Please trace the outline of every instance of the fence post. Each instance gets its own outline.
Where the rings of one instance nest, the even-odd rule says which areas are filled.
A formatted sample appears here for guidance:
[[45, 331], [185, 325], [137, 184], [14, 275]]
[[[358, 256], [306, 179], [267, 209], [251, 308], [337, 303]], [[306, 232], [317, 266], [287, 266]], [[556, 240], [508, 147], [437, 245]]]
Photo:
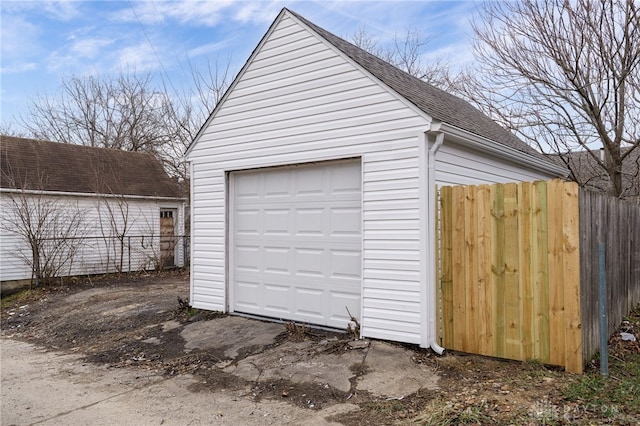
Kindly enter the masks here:
[[187, 237], [183, 236], [182, 238], [183, 246], [183, 267], [187, 268], [187, 261], [188, 257], [187, 252], [187, 248], [188, 244], [187, 243]]

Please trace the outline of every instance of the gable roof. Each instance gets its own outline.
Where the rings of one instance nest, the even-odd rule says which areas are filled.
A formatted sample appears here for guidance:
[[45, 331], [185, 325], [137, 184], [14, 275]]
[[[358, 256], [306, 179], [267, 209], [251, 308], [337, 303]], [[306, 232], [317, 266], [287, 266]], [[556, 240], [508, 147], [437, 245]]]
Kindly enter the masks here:
[[324, 39], [386, 85], [416, 106], [423, 112], [437, 120], [451, 125], [539, 158], [544, 158], [544, 156], [497, 123], [466, 101], [419, 79], [364, 50], [318, 26], [292, 11], [285, 9]]
[[111, 194], [155, 197], [184, 198], [180, 187], [167, 175], [159, 161], [149, 153], [133, 152], [5, 136], [0, 136], [0, 188], [92, 194]]
[[289, 9], [283, 8], [269, 28], [227, 90], [198, 132], [184, 154], [186, 158], [221, 107], [277, 24], [287, 15], [291, 16], [345, 56], [425, 114], [436, 120], [516, 151], [525, 154], [524, 158], [534, 160], [531, 164], [556, 174], [566, 176], [566, 169], [547, 158], [504, 128], [466, 101], [431, 85], [423, 81], [316, 25]]

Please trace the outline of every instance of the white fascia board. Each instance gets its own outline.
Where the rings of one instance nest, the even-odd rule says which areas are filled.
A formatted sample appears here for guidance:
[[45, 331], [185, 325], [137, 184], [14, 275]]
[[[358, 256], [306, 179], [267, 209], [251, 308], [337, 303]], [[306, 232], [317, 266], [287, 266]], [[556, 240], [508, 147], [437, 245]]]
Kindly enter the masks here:
[[137, 195], [115, 194], [85, 193], [57, 191], [29, 190], [6, 188], [0, 188], [0, 193], [36, 195], [57, 196], [69, 196], [76, 197], [99, 198], [121, 198], [135, 200], [151, 200], [179, 202], [184, 202], [187, 198], [164, 197], [160, 196], [145, 196]]
[[540, 171], [560, 177], [564, 177], [568, 176], [568, 170], [562, 167], [515, 149], [449, 124], [442, 122], [437, 123], [432, 123], [431, 128], [432, 132], [442, 131], [453, 140], [478, 149], [484, 152], [488, 152], [522, 165], [532, 167]]
[[188, 159], [189, 155], [206, 129], [207, 129], [219, 110], [226, 101], [229, 95], [235, 88], [254, 59], [272, 33], [287, 11], [283, 9], [273, 22], [267, 31], [253, 51], [241, 69], [238, 73], [229, 87], [220, 100], [216, 105], [211, 113], [196, 135], [191, 143], [187, 148], [183, 156], [186, 162]]

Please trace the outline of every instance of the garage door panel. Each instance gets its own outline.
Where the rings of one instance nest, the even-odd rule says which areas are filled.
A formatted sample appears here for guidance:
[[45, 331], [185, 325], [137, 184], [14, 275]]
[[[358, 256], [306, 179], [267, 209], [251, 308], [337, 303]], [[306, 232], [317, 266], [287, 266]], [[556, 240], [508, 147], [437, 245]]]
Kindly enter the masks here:
[[289, 300], [290, 286], [286, 285], [266, 284], [264, 287], [264, 308], [272, 312], [286, 313], [289, 309]]
[[260, 271], [260, 257], [261, 251], [259, 247], [255, 246], [236, 246], [235, 251], [235, 255], [236, 267], [238, 270], [249, 271]]
[[331, 305], [332, 303], [331, 316], [332, 320], [337, 321], [342, 321], [347, 323], [350, 321], [349, 312], [354, 315], [360, 311], [360, 297], [357, 296], [351, 293], [345, 293], [337, 291], [333, 291], [331, 294]]
[[358, 318], [360, 314], [362, 257], [361, 210], [361, 175], [359, 161], [326, 163], [313, 166], [296, 166], [233, 174], [231, 207], [233, 256], [231, 262], [234, 291], [232, 296], [233, 310], [248, 313], [343, 328], [350, 320], [347, 309]]
[[325, 236], [327, 209], [321, 208], [297, 208], [295, 211], [295, 217], [294, 221], [296, 228], [294, 233], [298, 236]]
[[336, 236], [342, 236], [359, 237], [361, 234], [361, 210], [359, 207], [353, 208], [354, 207], [346, 208], [330, 208], [331, 222], [331, 235]]
[[330, 277], [351, 278], [357, 279], [359, 280], [361, 272], [361, 252], [358, 250], [332, 250], [329, 252], [331, 265], [330, 270]]
[[324, 295], [324, 290], [313, 288], [297, 287], [294, 289], [296, 302], [295, 305], [295, 314], [307, 317], [310, 317], [323, 320], [327, 315], [322, 311], [325, 303], [321, 303]]
[[344, 194], [356, 194], [359, 196], [361, 192], [361, 187], [360, 182], [361, 180], [359, 168], [347, 167], [337, 167], [332, 170], [330, 192], [331, 195]]
[[291, 233], [289, 228], [291, 219], [291, 209], [286, 208], [284, 209], [266, 209], [263, 211], [264, 231], [263, 231], [265, 235], [286, 236]]
[[324, 182], [324, 176], [326, 170], [314, 167], [307, 167], [295, 170], [295, 195], [299, 197], [307, 197], [315, 195], [321, 195], [326, 193]]
[[283, 198], [289, 198], [291, 189], [290, 186], [290, 173], [269, 173], [264, 176], [264, 198], [274, 199]]
[[256, 175], [245, 175], [240, 177], [236, 180], [235, 191], [235, 197], [240, 200], [245, 200], [258, 199], [260, 191], [260, 177]]
[[287, 247], [264, 247], [264, 271], [269, 272], [290, 274], [289, 266], [291, 262], [290, 258], [291, 254], [291, 249]]
[[259, 307], [259, 300], [261, 300], [261, 286], [259, 282], [252, 282], [240, 280], [236, 280], [236, 297], [237, 295], [236, 303], [237, 307], [242, 307], [247, 308], [254, 309]]
[[239, 235], [260, 235], [260, 225], [262, 221], [260, 212], [256, 208], [251, 210], [236, 210], [235, 220], [236, 232]]
[[294, 261], [295, 273], [299, 275], [320, 277], [321, 278], [325, 276], [324, 273], [326, 261], [326, 251], [321, 249], [301, 249], [297, 248], [295, 251], [295, 257]]

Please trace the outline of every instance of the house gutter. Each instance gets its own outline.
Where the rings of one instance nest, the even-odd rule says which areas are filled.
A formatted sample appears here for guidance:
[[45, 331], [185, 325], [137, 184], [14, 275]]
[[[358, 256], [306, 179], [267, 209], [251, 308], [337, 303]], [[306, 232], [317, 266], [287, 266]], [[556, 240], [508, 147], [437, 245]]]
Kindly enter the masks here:
[[135, 200], [148, 200], [171, 201], [185, 201], [186, 198], [165, 197], [159, 196], [130, 195], [122, 194], [111, 194], [89, 193], [68, 192], [62, 191], [25, 190], [9, 188], [0, 188], [0, 193], [26, 194], [31, 195], [63, 196], [86, 197], [93, 198], [97, 197], [108, 198], [121, 198]]
[[[436, 198], [437, 190], [435, 172], [435, 159], [438, 152], [444, 141], [444, 133], [440, 129], [440, 123], [432, 123], [429, 131], [425, 132], [426, 158], [427, 171], [426, 182], [427, 186], [426, 190], [427, 224], [427, 265], [426, 302], [428, 337], [428, 345], [433, 351], [439, 355], [443, 354], [445, 349], [438, 344], [437, 339], [438, 334], [436, 305], [437, 285], [437, 280], [436, 257], [437, 250], [436, 243], [436, 215], [437, 203]], [[430, 140], [434, 140], [433, 145], [429, 146]]]

